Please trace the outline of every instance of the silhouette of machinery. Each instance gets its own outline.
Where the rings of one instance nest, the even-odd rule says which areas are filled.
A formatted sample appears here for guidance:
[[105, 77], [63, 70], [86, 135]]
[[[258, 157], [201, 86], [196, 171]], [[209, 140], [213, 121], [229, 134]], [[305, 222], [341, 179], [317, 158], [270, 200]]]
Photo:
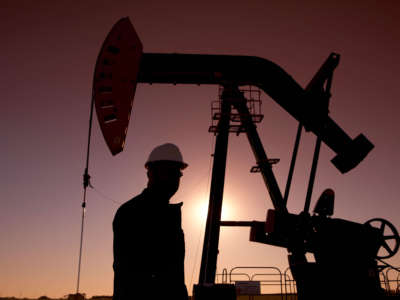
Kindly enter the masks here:
[[[137, 83], [198, 84], [214, 84], [222, 87], [219, 103], [213, 111], [214, 124], [209, 128], [216, 138], [208, 214], [203, 248], [199, 282], [194, 288], [195, 299], [226, 299], [235, 297], [234, 287], [227, 285], [216, 285], [215, 280], [220, 226], [250, 226], [250, 241], [286, 248], [289, 254], [289, 264], [297, 285], [299, 299], [335, 299], [346, 295], [381, 297], [377, 259], [391, 257], [398, 251], [400, 242], [398, 233], [392, 224], [383, 219], [372, 219], [364, 224], [333, 218], [334, 206], [334, 191], [328, 188], [320, 197], [311, 216], [309, 212], [312, 192], [321, 143], [325, 144], [337, 154], [331, 161], [340, 172], [345, 173], [357, 166], [373, 148], [372, 144], [362, 133], [352, 140], [329, 115], [329, 103], [333, 72], [338, 65], [340, 56], [332, 52], [305, 89], [280, 67], [272, 62], [258, 57], [240, 56], [143, 53], [143, 47], [129, 19], [125, 17], [115, 24], [104, 42], [96, 64], [93, 83], [93, 100], [102, 132], [113, 155], [123, 151], [135, 91]], [[257, 163], [251, 172], [260, 172], [263, 178], [274, 208], [268, 211], [266, 221], [221, 221], [221, 217], [228, 139], [230, 132], [246, 134]], [[242, 90], [243, 86], [256, 86], [267, 94], [299, 122], [293, 155], [285, 191], [283, 196], [270, 166], [278, 161], [267, 157], [256, 128], [256, 123], [261, 121], [263, 116], [253, 107], [254, 101], [246, 98], [246, 92]], [[304, 209], [300, 214], [288, 213], [287, 202], [301, 134], [303, 128], [315, 134], [317, 138]], [[307, 262], [306, 252], [315, 254], [315, 262]], [[348, 268], [352, 269], [351, 277], [345, 274]]]

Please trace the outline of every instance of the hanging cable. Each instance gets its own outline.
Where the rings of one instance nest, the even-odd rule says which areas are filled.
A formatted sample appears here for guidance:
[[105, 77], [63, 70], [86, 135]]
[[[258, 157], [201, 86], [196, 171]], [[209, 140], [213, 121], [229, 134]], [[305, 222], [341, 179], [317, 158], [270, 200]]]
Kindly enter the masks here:
[[102, 192], [96, 188], [91, 184], [90, 183], [90, 187], [102, 198], [109, 201], [113, 202], [114, 204], [121, 205], [122, 203], [117, 201], [110, 197], [106, 195]]

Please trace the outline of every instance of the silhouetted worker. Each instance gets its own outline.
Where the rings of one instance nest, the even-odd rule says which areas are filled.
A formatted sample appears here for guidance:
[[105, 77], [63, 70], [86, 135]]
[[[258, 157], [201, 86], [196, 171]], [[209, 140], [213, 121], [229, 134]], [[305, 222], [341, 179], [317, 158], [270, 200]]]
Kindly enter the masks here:
[[183, 169], [187, 167], [183, 160], [180, 150], [173, 144], [168, 143], [157, 147], [151, 152], [145, 166], [147, 170], [148, 184], [142, 193], [122, 205], [117, 211], [113, 222], [114, 240], [114, 296], [114, 300], [155, 299], [168, 299], [185, 300], [189, 298], [184, 281], [184, 262], [185, 250], [184, 235], [181, 226], [181, 209], [182, 203], [170, 205], [169, 201], [178, 189]]

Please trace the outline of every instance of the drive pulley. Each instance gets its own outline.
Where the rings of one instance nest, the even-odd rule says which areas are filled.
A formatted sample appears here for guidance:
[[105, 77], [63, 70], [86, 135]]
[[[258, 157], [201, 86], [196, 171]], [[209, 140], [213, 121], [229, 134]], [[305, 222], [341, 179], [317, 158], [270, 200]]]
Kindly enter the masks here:
[[[382, 218], [373, 218], [364, 223], [373, 227], [379, 228], [379, 232], [380, 234], [378, 243], [379, 247], [377, 258], [382, 259], [390, 258], [396, 254], [399, 249], [400, 245], [400, 237], [398, 232], [392, 223]], [[383, 250], [385, 250], [386, 254], [382, 254]]]

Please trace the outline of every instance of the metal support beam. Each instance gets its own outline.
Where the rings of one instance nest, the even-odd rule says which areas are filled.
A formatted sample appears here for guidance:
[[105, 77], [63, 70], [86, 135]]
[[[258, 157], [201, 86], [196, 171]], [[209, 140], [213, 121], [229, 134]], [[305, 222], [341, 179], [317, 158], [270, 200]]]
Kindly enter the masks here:
[[227, 153], [229, 132], [231, 108], [231, 104], [226, 98], [227, 89], [225, 89], [222, 98], [221, 117], [219, 121], [218, 126], [214, 156], [210, 193], [209, 204], [206, 227], [203, 248], [201, 265], [200, 269], [199, 284], [213, 284], [215, 281], [218, 251], [218, 247], [220, 231], [220, 225], [225, 175]]
[[266, 154], [255, 125], [252, 121], [250, 113], [248, 108], [246, 104], [246, 98], [237, 89], [237, 99], [233, 104], [239, 113], [241, 120], [242, 124], [246, 129], [246, 134], [257, 162], [257, 164], [260, 168], [264, 182], [268, 190], [271, 200], [276, 211], [283, 212], [287, 212], [287, 209], [277, 182], [272, 170], [269, 160]]
[[288, 176], [287, 182], [285, 190], [284, 201], [284, 202], [287, 207], [287, 203], [289, 195], [295, 165], [301, 136], [302, 129], [303, 127], [301, 123], [299, 123], [297, 131], [295, 143], [291, 161]]
[[[326, 112], [326, 114], [321, 116], [321, 119], [328, 118], [329, 106], [329, 100], [331, 95], [330, 92], [332, 83], [333, 75], [333, 68], [320, 80], [319, 84], [312, 85], [313, 80], [309, 85], [310, 90], [315, 89], [322, 95], [322, 103], [320, 104], [321, 110]], [[312, 165], [306, 197], [303, 213], [309, 213], [310, 206], [312, 193], [315, 179], [320, 150], [321, 146], [322, 140], [318, 135], [317, 138], [314, 152]], [[324, 90], [324, 84], [326, 80], [326, 86]]]
[[220, 226], [224, 226], [241, 227], [250, 227], [258, 222], [256, 221], [221, 221], [220, 224]]

